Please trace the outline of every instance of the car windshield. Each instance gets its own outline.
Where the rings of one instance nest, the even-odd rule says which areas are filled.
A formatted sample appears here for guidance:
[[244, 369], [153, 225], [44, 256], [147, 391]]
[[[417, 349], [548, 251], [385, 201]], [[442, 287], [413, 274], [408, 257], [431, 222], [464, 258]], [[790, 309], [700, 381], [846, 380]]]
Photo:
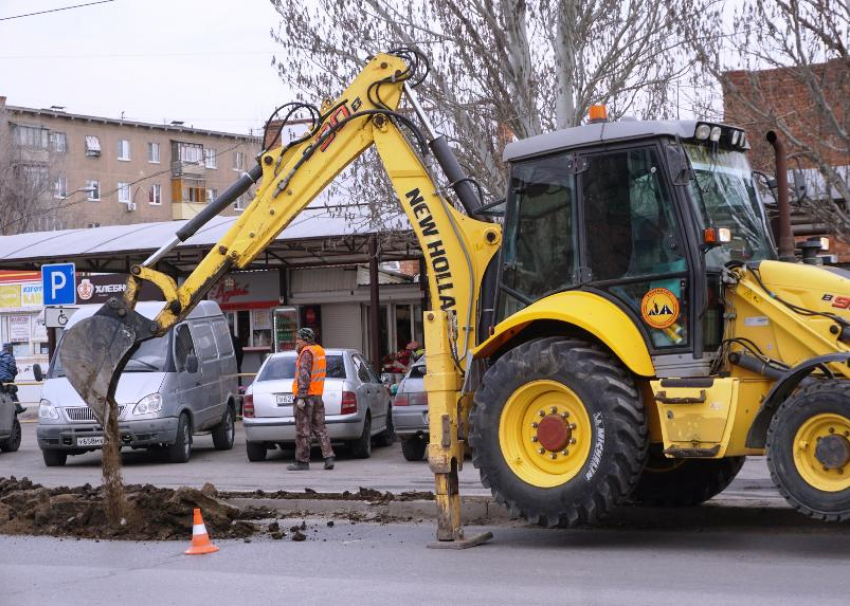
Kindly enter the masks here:
[[[138, 349], [127, 363], [123, 372], [161, 372], [165, 370], [168, 354], [168, 347], [169, 337], [167, 335], [142, 342]], [[54, 355], [50, 378], [66, 377], [59, 355]], [[60, 343], [57, 353], [61, 350], [62, 344]]]
[[[292, 380], [295, 376], [296, 355], [283, 355], [270, 358], [261, 371], [256, 380], [259, 382], [265, 381], [286, 380]], [[345, 371], [343, 357], [342, 355], [326, 355], [326, 377], [330, 379], [345, 379]]]
[[706, 254], [706, 263], [709, 268], [718, 269], [730, 261], [756, 261], [776, 258], [770, 239], [763, 211], [746, 157], [742, 152], [724, 150], [700, 145], [688, 144], [685, 148], [695, 175], [689, 185], [692, 197], [697, 205], [705, 228], [728, 228], [732, 239], [709, 250]]

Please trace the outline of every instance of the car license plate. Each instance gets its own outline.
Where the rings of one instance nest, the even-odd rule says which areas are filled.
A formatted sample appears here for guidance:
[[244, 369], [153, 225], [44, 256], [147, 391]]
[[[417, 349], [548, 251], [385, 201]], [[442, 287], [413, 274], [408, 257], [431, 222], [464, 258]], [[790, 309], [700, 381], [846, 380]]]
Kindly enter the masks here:
[[100, 436], [101, 437], [77, 437], [77, 446], [102, 446], [104, 443], [104, 437]]
[[292, 405], [294, 399], [292, 394], [276, 394], [276, 404], [279, 406]]

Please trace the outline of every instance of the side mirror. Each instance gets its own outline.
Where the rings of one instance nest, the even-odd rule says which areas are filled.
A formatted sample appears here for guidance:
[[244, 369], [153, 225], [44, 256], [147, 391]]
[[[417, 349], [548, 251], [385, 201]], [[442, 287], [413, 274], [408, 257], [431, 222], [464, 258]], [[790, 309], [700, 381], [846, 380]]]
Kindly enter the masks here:
[[44, 374], [40, 365], [41, 364], [35, 363], [32, 368], [35, 380], [39, 382], [43, 381], [44, 377]]
[[193, 374], [197, 372], [199, 368], [199, 364], [197, 356], [193, 354], [189, 354], [186, 359], [186, 371]]

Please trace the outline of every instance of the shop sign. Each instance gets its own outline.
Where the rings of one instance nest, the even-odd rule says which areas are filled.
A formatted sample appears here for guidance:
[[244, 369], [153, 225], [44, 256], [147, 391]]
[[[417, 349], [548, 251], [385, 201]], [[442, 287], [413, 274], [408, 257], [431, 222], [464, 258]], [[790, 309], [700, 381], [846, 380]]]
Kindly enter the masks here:
[[9, 318], [9, 335], [10, 341], [17, 342], [26, 342], [30, 341], [31, 335], [31, 315], [11, 315]]
[[0, 308], [17, 308], [21, 307], [21, 284], [11, 284], [9, 285], [0, 285]]
[[[77, 302], [81, 304], [97, 304], [104, 303], [111, 297], [122, 297], [126, 289], [127, 276], [122, 274], [100, 274], [102, 275], [77, 276]], [[162, 300], [162, 296], [153, 284], [143, 281], [139, 297], [140, 301]]]
[[278, 299], [278, 293], [279, 285], [277, 272], [253, 272], [249, 273], [239, 273], [231, 274], [220, 280], [211, 291], [209, 298], [217, 302], [221, 305], [234, 305], [249, 303], [267, 302], [276, 303]]
[[43, 287], [41, 283], [27, 283], [21, 285], [22, 307], [41, 307], [43, 304]]

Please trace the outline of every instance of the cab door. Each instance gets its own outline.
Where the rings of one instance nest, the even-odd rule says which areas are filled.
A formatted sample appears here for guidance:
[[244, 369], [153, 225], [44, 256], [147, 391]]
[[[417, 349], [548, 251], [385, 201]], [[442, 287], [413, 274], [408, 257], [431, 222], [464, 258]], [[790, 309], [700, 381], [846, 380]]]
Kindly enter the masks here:
[[578, 177], [580, 224], [582, 228], [580, 263], [580, 277], [583, 289], [597, 292], [614, 301], [630, 315], [644, 335], [650, 350], [656, 354], [692, 351], [693, 345], [692, 273], [682, 234], [682, 215], [670, 184], [659, 147], [649, 144], [580, 155]]

